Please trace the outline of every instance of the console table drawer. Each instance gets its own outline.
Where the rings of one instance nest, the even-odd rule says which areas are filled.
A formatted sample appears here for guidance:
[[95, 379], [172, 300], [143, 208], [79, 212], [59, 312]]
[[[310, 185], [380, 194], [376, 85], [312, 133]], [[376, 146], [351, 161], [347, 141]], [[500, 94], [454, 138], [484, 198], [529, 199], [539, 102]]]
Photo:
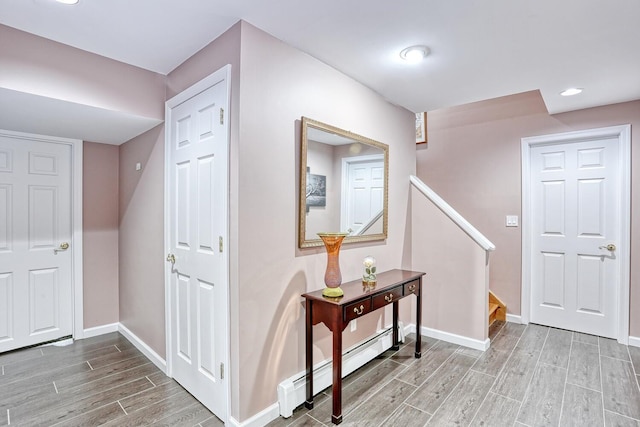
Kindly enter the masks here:
[[345, 306], [344, 311], [344, 321], [348, 322], [365, 314], [371, 311], [371, 300], [372, 299], [368, 298]]
[[419, 288], [419, 281], [416, 280], [405, 284], [404, 287], [404, 295], [415, 294], [418, 292]]
[[398, 300], [402, 298], [403, 294], [403, 290], [402, 286], [398, 286], [391, 289], [381, 294], [373, 296], [373, 310], [384, 306]]

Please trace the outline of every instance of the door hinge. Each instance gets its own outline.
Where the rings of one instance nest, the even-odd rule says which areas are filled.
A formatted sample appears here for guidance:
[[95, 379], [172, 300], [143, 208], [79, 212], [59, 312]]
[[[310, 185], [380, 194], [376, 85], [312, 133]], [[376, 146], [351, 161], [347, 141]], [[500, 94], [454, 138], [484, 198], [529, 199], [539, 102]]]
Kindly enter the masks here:
[[224, 109], [222, 108], [220, 108], [220, 124], [223, 125], [224, 123]]
[[221, 363], [220, 366], [220, 379], [224, 379], [224, 363]]
[[219, 236], [219, 252], [222, 253], [223, 251], [223, 237], [221, 236]]

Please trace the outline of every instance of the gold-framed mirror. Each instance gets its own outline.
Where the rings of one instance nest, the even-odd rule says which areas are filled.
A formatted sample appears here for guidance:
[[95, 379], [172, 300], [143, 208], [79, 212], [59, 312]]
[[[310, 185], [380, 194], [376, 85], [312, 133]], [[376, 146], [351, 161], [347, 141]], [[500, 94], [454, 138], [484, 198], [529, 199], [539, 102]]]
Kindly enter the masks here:
[[299, 224], [299, 248], [322, 246], [322, 240], [317, 236], [317, 232], [349, 232], [343, 243], [383, 240], [387, 238], [388, 208], [388, 145], [342, 129], [302, 116], [301, 137]]

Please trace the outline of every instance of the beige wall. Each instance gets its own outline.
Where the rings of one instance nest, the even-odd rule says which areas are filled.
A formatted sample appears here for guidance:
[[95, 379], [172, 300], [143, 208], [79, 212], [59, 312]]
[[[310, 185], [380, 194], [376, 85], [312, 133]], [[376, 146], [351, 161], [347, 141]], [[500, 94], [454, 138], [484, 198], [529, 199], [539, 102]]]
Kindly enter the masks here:
[[[239, 22], [172, 71], [167, 77], [166, 99], [169, 99], [226, 65], [232, 64], [232, 99], [237, 100], [240, 82], [239, 80], [241, 23]], [[232, 113], [231, 118], [233, 124], [232, 129], [237, 132], [237, 120]], [[237, 109], [238, 105], [232, 105], [231, 109]]]
[[84, 329], [114, 323], [119, 321], [118, 278], [118, 246], [119, 224], [118, 201], [119, 148], [116, 146], [84, 142], [83, 147], [83, 279]]
[[488, 303], [488, 295], [486, 281], [487, 267], [487, 253], [461, 229], [444, 213], [416, 189], [412, 188], [411, 195], [412, 217], [412, 269], [426, 273], [423, 289], [423, 305], [422, 326], [484, 342], [488, 335], [487, 311]]
[[164, 111], [165, 77], [161, 75], [59, 43], [0, 24], [0, 87], [13, 90], [111, 110], [125, 112], [144, 117], [164, 119]]
[[[23, 92], [140, 116], [164, 119], [165, 77], [161, 75], [14, 29], [0, 24], [0, 87]], [[125, 317], [130, 325], [131, 300], [122, 305], [122, 295], [118, 283], [122, 261], [118, 248], [123, 242], [118, 240], [121, 234], [119, 228], [121, 201], [118, 194], [120, 182], [119, 175], [119, 147], [84, 142], [83, 188], [83, 232], [84, 254], [83, 271], [84, 327], [89, 328], [118, 322], [121, 318], [119, 311], [124, 307]], [[152, 332], [146, 331], [140, 335], [163, 350], [164, 335], [161, 340]], [[149, 330], [156, 330], [157, 326], [152, 324], [154, 318], [150, 315]], [[125, 239], [125, 256], [129, 256], [129, 240]], [[129, 299], [134, 292], [125, 292], [124, 296]], [[165, 334], [161, 321], [159, 335]], [[141, 228], [150, 221], [141, 219]], [[145, 296], [137, 302], [144, 306]]]
[[[497, 249], [491, 256], [491, 288], [508, 306], [509, 313], [520, 315], [521, 283], [521, 228], [505, 228], [505, 216], [511, 214], [521, 216], [521, 172], [520, 141], [524, 137], [631, 123], [632, 127], [632, 257], [639, 248], [640, 200], [638, 170], [640, 166], [640, 151], [633, 148], [640, 142], [640, 136], [634, 129], [640, 127], [640, 101], [630, 102], [549, 116], [538, 91], [525, 93], [436, 111], [428, 113], [429, 143], [417, 149], [417, 175], [456, 209], [494, 243]], [[632, 336], [640, 336], [640, 312], [632, 308], [640, 305], [640, 267], [632, 261], [631, 274], [631, 313], [630, 332]]]
[[[241, 22], [168, 75], [168, 97], [172, 96], [228, 63], [232, 64], [232, 98], [230, 168], [230, 287], [232, 408], [231, 415], [241, 422], [276, 402], [276, 389], [279, 382], [304, 369], [303, 341], [304, 327], [300, 296], [306, 290], [321, 289], [326, 259], [323, 249], [297, 250], [298, 170], [300, 119], [303, 115], [356, 132], [391, 145], [390, 237], [388, 241], [345, 247], [342, 252], [343, 278], [348, 281], [359, 277], [362, 258], [369, 254], [377, 256], [380, 269], [399, 268], [410, 264], [408, 249], [404, 248], [408, 209], [408, 175], [415, 170], [415, 154], [413, 140], [413, 116], [405, 110], [392, 106], [358, 83], [314, 59], [288, 46], [245, 22]], [[374, 332], [380, 322], [390, 323], [379, 314], [365, 319], [354, 334], [346, 333], [345, 346], [354, 343]], [[330, 356], [330, 342], [328, 332], [317, 329], [316, 361]]]
[[[160, 125], [120, 146], [119, 151], [119, 224], [119, 321], [162, 357], [165, 357], [165, 351], [164, 244], [163, 232], [164, 228], [164, 125]], [[141, 170], [136, 171], [136, 163], [141, 163]]]
[[[120, 271], [119, 278], [120, 300], [120, 321], [162, 357], [166, 357], [165, 322], [165, 295], [164, 272], [165, 267], [164, 240], [164, 124], [120, 146]], [[232, 63], [232, 94], [237, 98], [239, 80], [237, 76], [240, 39], [240, 26], [236, 25], [183, 64], [167, 76], [167, 100], [228, 63]], [[231, 151], [234, 152], [237, 124], [233, 111], [237, 111], [237, 102], [232, 102], [232, 116]], [[136, 171], [135, 166], [139, 161], [142, 166], [142, 171]], [[238, 327], [232, 321], [231, 330]], [[164, 107], [164, 98], [160, 104]]]
[[315, 175], [321, 175], [325, 176], [326, 182], [326, 206], [309, 206], [305, 221], [305, 235], [307, 239], [318, 239], [317, 233], [329, 231], [340, 231], [340, 185], [339, 168], [334, 166], [334, 155], [335, 147], [331, 145], [308, 140], [307, 161], [307, 165], [310, 169], [310, 174]]
[[231, 76], [231, 113], [229, 117], [230, 121], [229, 180], [229, 244], [228, 244], [231, 279], [229, 287], [230, 311], [230, 340], [231, 416], [237, 419], [238, 407], [241, 395], [237, 380], [240, 368], [237, 362], [239, 351], [239, 307], [237, 279], [234, 273], [238, 268], [238, 194], [238, 168], [239, 144], [238, 139], [240, 118], [239, 107], [240, 77], [241, 23], [237, 23], [226, 32], [187, 60], [168, 75], [167, 100], [209, 75], [228, 64], [232, 65]]
[[[302, 53], [244, 22], [242, 28], [239, 157], [237, 174], [238, 186], [238, 268], [230, 286], [238, 288], [239, 306], [243, 312], [239, 318], [239, 352], [234, 373], [242, 394], [235, 416], [241, 422], [277, 401], [276, 386], [284, 379], [304, 370], [304, 316], [300, 294], [322, 288], [326, 257], [323, 248], [297, 249], [297, 227], [300, 118], [304, 116], [384, 142], [390, 146], [389, 237], [386, 242], [342, 246], [340, 256], [343, 281], [360, 278], [363, 258], [370, 254], [377, 258], [380, 271], [410, 266], [409, 248], [405, 249], [405, 234], [408, 222], [409, 176], [415, 169], [414, 116], [410, 112], [390, 104], [366, 87], [306, 54]], [[357, 333], [345, 331], [344, 342], [345, 348], [374, 333], [379, 323], [390, 324], [390, 317], [379, 311], [359, 320]], [[315, 327], [314, 355], [316, 362], [331, 356], [329, 332], [323, 324]]]

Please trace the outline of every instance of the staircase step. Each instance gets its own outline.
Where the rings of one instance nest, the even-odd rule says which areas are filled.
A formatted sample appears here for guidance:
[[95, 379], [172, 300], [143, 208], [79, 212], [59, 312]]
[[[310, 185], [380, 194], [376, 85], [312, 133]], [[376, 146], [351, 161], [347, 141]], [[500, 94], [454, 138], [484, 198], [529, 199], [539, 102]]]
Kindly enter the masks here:
[[489, 317], [488, 321], [489, 325], [490, 325], [497, 320], [506, 321], [506, 313], [507, 311], [506, 306], [493, 292], [489, 291]]
[[489, 306], [489, 326], [490, 326], [497, 320], [496, 318], [496, 314], [499, 308], [499, 305], [494, 303], [490, 303]]
[[499, 305], [495, 303], [490, 303], [489, 306], [489, 315], [490, 317], [499, 309]]

